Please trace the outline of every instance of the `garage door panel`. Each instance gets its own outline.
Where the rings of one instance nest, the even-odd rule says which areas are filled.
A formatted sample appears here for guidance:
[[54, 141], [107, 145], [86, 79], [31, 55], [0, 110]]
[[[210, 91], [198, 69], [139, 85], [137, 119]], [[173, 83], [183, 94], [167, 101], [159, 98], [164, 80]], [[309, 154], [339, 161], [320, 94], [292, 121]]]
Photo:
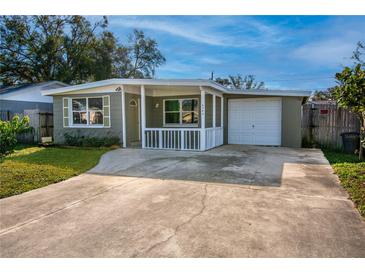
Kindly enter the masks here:
[[251, 134], [233, 133], [229, 138], [229, 143], [232, 144], [252, 144], [253, 141], [254, 143], [253, 135]]
[[277, 138], [275, 139], [266, 135], [255, 135], [254, 138], [254, 144], [257, 145], [270, 145], [279, 146], [280, 144], [280, 139]]
[[255, 99], [251, 98], [249, 99], [232, 99], [228, 101], [228, 142], [232, 144], [243, 144], [266, 145], [281, 145], [281, 98], [275, 98]]

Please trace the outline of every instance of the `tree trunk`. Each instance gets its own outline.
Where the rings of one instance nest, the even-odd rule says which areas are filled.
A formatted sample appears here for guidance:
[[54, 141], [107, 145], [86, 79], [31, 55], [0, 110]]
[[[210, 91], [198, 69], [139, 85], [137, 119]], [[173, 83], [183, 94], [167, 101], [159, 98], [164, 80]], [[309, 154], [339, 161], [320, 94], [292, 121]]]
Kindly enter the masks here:
[[360, 141], [359, 156], [359, 160], [362, 161], [364, 160], [364, 154], [363, 150], [364, 150], [363, 146], [365, 141], [364, 139], [365, 121], [365, 112], [363, 112], [361, 116], [360, 114]]

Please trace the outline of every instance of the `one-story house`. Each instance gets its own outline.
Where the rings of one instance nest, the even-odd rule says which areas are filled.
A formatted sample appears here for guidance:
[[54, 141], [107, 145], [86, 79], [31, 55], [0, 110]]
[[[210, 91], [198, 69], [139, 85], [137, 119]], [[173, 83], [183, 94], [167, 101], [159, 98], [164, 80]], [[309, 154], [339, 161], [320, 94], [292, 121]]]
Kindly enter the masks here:
[[54, 127], [54, 142], [60, 144], [65, 142], [65, 133], [75, 136], [104, 137], [119, 137], [123, 147], [139, 147], [152, 149], [194, 150], [203, 151], [225, 144], [240, 144], [301, 147], [301, 106], [304, 98], [310, 96], [310, 91], [256, 90], [232, 90], [220, 85], [213, 81], [205, 80], [123, 79], [111, 79], [95, 82], [59, 88], [41, 93], [53, 97]]
[[49, 90], [62, 87], [68, 86], [67, 84], [57, 81], [49, 81], [47, 82], [35, 83], [31, 83], [5, 87], [0, 87], [0, 102], [1, 118], [6, 121], [9, 117], [5, 116], [11, 116], [15, 114], [23, 114], [25, 110], [32, 110], [36, 109], [42, 112], [53, 112], [53, 102], [52, 97], [46, 96], [42, 96], [41, 92], [45, 90]]

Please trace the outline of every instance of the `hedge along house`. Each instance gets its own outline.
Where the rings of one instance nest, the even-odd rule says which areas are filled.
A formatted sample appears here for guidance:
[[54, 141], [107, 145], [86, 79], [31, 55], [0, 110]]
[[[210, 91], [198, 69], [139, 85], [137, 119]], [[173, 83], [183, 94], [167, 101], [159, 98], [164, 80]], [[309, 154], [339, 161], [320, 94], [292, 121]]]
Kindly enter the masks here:
[[65, 133], [75, 136], [100, 137], [119, 137], [123, 147], [139, 147], [151, 149], [164, 149], [204, 151], [225, 144], [243, 144], [301, 147], [301, 106], [304, 98], [311, 94], [307, 91], [247, 90], [234, 91], [226, 88], [210, 80], [168, 80], [146, 79], [111, 79], [45, 91], [43, 95], [53, 96], [54, 120], [54, 142], [60, 144], [65, 143]]

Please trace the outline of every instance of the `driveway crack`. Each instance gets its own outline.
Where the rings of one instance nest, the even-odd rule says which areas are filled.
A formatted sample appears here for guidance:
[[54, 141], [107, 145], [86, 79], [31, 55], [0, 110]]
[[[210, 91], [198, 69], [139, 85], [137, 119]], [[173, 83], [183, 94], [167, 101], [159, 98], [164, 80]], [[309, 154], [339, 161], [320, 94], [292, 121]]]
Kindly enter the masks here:
[[23, 222], [7, 228], [0, 230], [0, 237], [13, 231], [21, 228], [25, 226], [39, 221], [43, 219], [51, 216], [56, 214], [60, 212], [71, 208], [81, 203], [83, 203], [87, 201], [103, 194], [113, 189], [117, 188], [122, 187], [127, 184], [135, 181], [139, 179], [140, 178], [136, 178], [131, 180], [130, 180], [117, 185], [106, 188], [87, 197], [83, 199], [77, 200], [70, 203], [61, 207], [40, 215], [37, 217], [32, 218], [27, 220]]
[[[204, 194], [202, 195], [201, 202], [201, 208], [198, 212], [194, 214], [187, 220], [176, 226], [172, 234], [167, 238], [166, 239], [156, 243], [147, 249], [144, 253], [147, 254], [157, 247], [162, 245], [168, 242], [174, 237], [177, 235], [177, 234], [182, 228], [183, 227], [189, 224], [195, 219], [200, 216], [204, 212], [206, 208], [207, 192], [208, 184], [204, 184]], [[136, 257], [138, 255], [136, 255], [132, 257]]]

